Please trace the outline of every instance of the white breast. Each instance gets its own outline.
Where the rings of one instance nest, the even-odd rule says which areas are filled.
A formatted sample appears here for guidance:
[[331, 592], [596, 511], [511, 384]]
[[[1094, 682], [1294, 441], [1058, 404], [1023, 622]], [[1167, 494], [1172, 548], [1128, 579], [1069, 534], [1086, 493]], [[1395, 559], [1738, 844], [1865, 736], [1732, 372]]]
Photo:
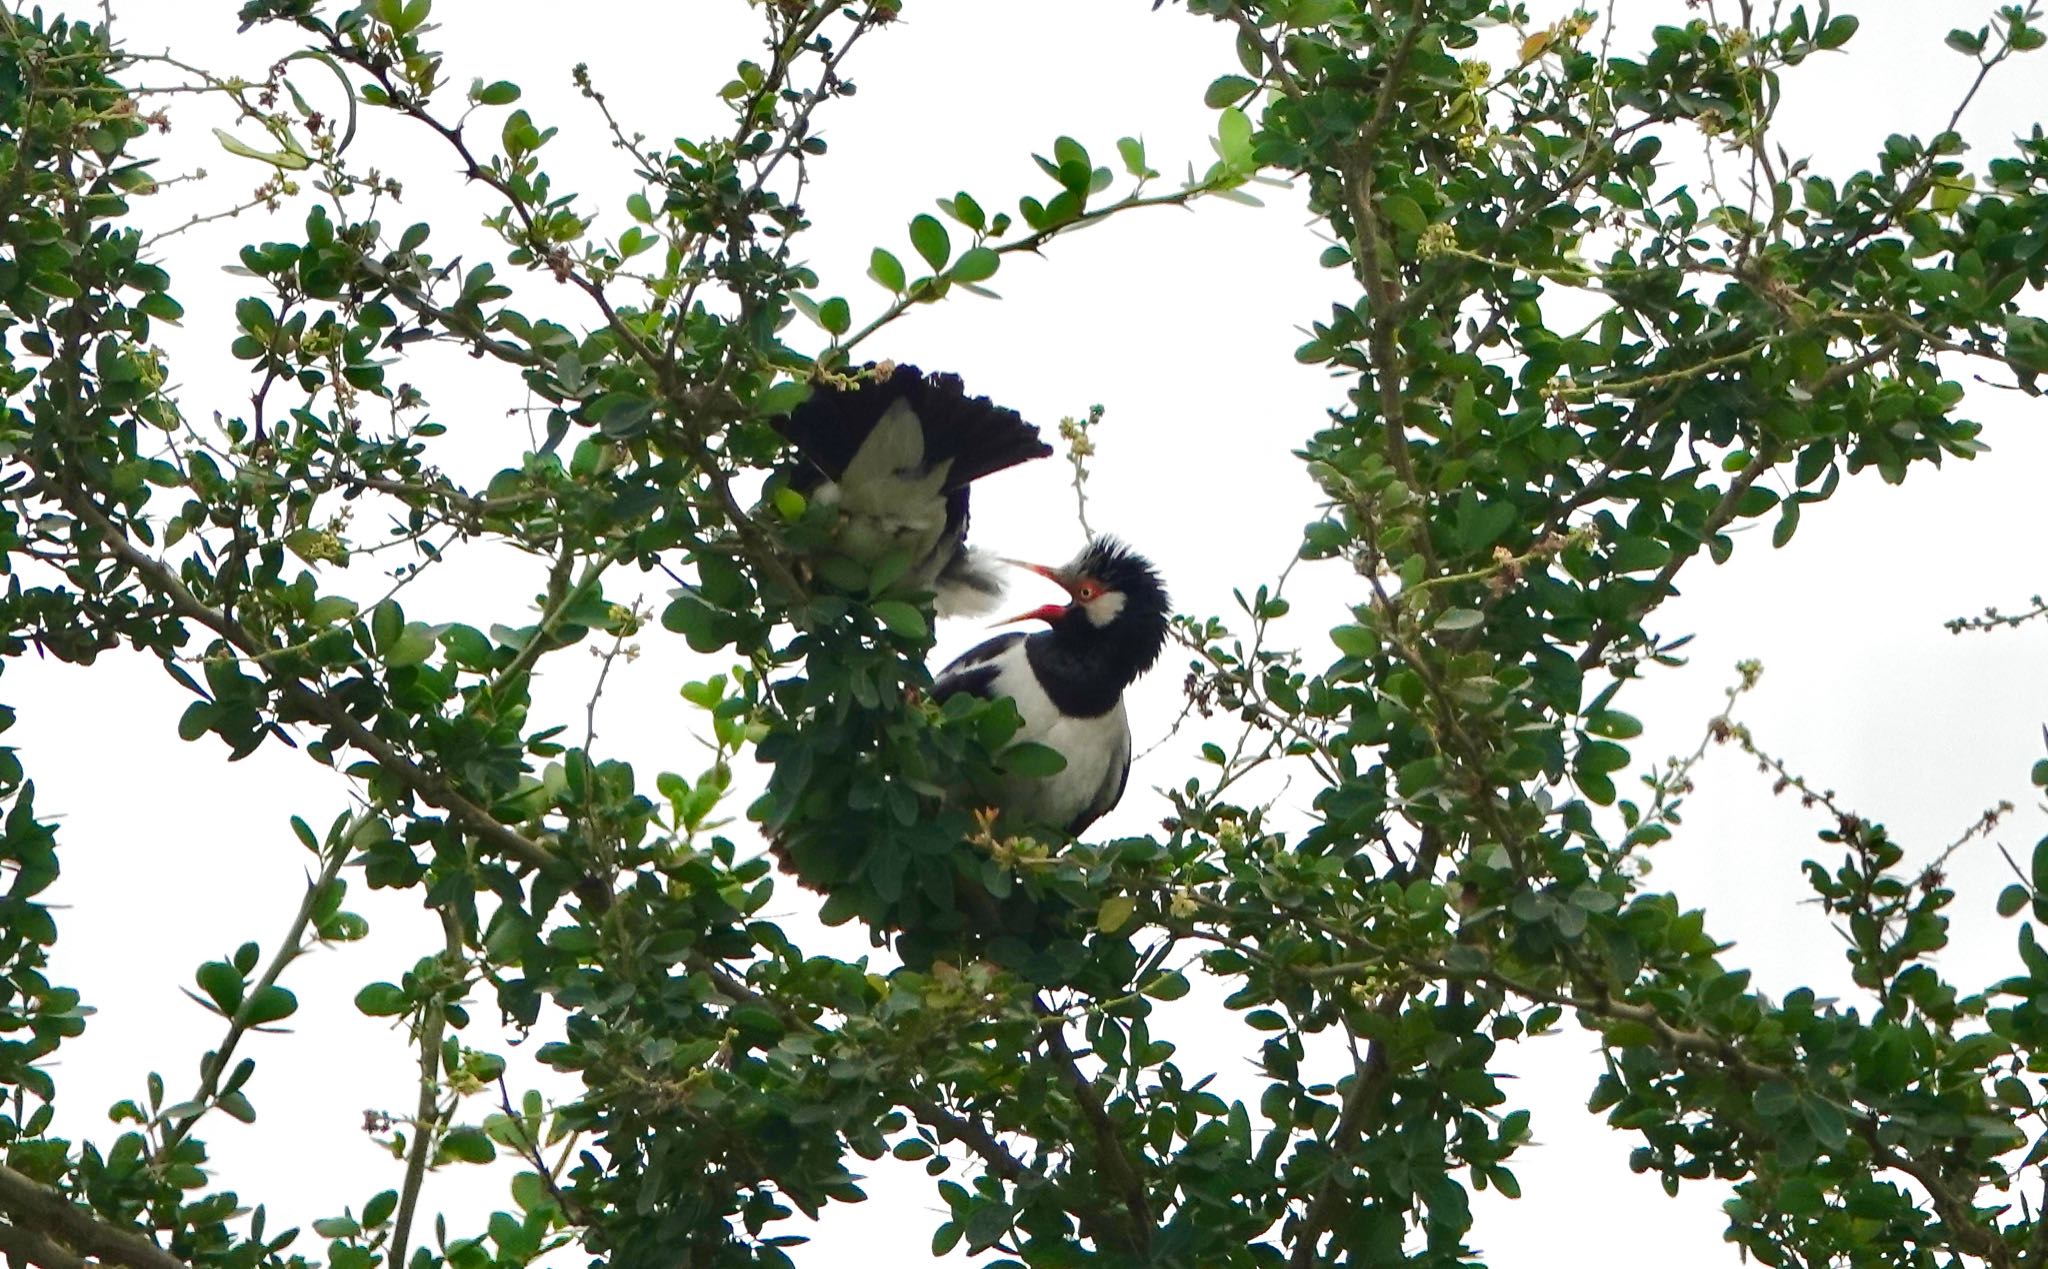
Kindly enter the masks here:
[[993, 694], [1014, 699], [1023, 723], [1013, 742], [1029, 741], [1044, 744], [1061, 753], [1067, 764], [1063, 770], [1045, 779], [1016, 777], [1006, 781], [1003, 791], [1004, 810], [1019, 820], [1064, 830], [1089, 811], [1097, 813], [1117, 796], [1131, 752], [1131, 734], [1122, 700], [1103, 715], [1087, 718], [1064, 717], [1044, 692], [1030, 669], [1022, 640], [997, 657], [999, 672], [992, 686]]

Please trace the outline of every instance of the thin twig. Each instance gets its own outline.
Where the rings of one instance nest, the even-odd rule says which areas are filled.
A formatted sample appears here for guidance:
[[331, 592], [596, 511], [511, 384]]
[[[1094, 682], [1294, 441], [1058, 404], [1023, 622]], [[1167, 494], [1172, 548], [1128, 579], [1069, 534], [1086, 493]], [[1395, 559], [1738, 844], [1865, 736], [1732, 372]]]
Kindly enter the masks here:
[[[442, 1045], [446, 1024], [445, 1005], [439, 987], [425, 1004], [417, 1037], [418, 1049], [419, 1084], [413, 1130], [401, 1192], [395, 1216], [391, 1247], [386, 1263], [393, 1266], [403, 1266], [428, 1161], [444, 1119], [439, 1078]], [[450, 912], [442, 911], [448, 965], [461, 964], [464, 946], [460, 927]], [[447, 1113], [452, 1113], [452, 1100]]]
[[251, 1015], [260, 1000], [277, 981], [286, 967], [306, 951], [302, 941], [317, 907], [349, 857], [351, 837], [357, 821], [352, 819], [332, 846], [318, 875], [309, 879], [302, 901], [283, 939], [256, 982], [246, 992], [231, 1020], [219, 1050], [209, 1054], [202, 1065], [203, 1079], [190, 1100], [201, 1108], [167, 1129], [152, 1159], [152, 1166], [161, 1166], [214, 1104], [214, 1098], [238, 1043], [254, 1025]]

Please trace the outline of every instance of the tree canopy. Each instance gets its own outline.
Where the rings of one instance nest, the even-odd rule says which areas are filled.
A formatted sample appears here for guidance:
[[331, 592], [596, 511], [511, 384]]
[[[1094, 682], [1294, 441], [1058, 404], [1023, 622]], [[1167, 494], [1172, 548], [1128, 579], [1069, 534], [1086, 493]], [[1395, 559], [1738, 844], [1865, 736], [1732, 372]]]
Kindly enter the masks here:
[[[823, 128], [905, 9], [897, 0], [755, 2], [761, 52], [706, 91], [729, 112], [717, 130], [652, 142], [578, 69], [592, 124], [635, 190], [602, 218], [550, 172], [569, 122], [530, 114], [511, 79], [448, 80], [441, 55], [477, 17], [423, 0], [248, 0], [243, 28], [294, 42], [263, 79], [110, 45], [110, 28], [18, 4], [0, 14], [0, 532], [5, 669], [142, 651], [191, 697], [174, 730], [228, 760], [287, 745], [351, 794], [351, 813], [295, 819], [310, 879], [282, 935], [196, 966], [191, 994], [220, 1024], [191, 1095], [153, 1071], [100, 1138], [54, 1135], [55, 1063], [92, 1003], [45, 974], [63, 915], [44, 903], [65, 847], [14, 750], [0, 750], [0, 1248], [14, 1263], [224, 1266], [782, 1265], [882, 1156], [925, 1164], [946, 1212], [902, 1247], [1025, 1265], [1471, 1265], [1472, 1192], [1514, 1194], [1534, 1124], [1499, 1071], [1502, 1049], [1576, 1023], [1602, 1046], [1591, 1103], [1662, 1186], [1733, 1182], [1726, 1236], [1765, 1265], [2044, 1265], [2047, 842], [1996, 901], [2015, 944], [2002, 977], [1958, 983], [1931, 959], [1949, 940], [1948, 854], [1905, 845], [1770, 753], [1735, 712], [1757, 670], [1745, 665], [1693, 754], [1641, 753], [1630, 687], [1684, 654], [1658, 617], [1681, 573], [1787, 545], [1840, 487], [1982, 453], [1967, 378], [2033, 395], [2048, 364], [2048, 134], [1969, 154], [1956, 128], [1892, 137], [1857, 169], [1824, 171], [1773, 132], [1786, 83], [1816, 58], [1854, 55], [1858, 19], [1821, 5], [1710, 4], [1675, 26], [1474, 0], [1183, 0], [1154, 21], [1225, 23], [1237, 54], [1206, 90], [1215, 154], [1178, 177], [1140, 141], [1049, 140], [1031, 189], [904, 193], [905, 237], [875, 246], [859, 293], [811, 265], [805, 188], [833, 157]], [[1164, 208], [1247, 200], [1282, 180], [1304, 192], [1348, 301], [1304, 315], [1298, 362], [1328, 368], [1346, 395], [1299, 453], [1321, 499], [1299, 507], [1301, 568], [1343, 580], [1349, 619], [1307, 643], [1286, 631], [1288, 571], [1239, 581], [1240, 611], [1176, 619], [1188, 710], [1205, 735], [1148, 835], [1081, 841], [998, 832], [952, 789], [1044, 768], [1005, 702], [929, 702], [932, 611], [894, 559], [862, 564], [833, 552], [834, 508], [765, 480], [785, 451], [771, 423], [823, 377], [857, 375], [905, 313], [987, 292], [1011, 260]], [[418, 1103], [369, 1126], [394, 1153], [390, 1184], [291, 1231], [207, 1172], [209, 1127], [260, 1111], [259, 1033], [308, 1008], [352, 1008], [402, 1023], [418, 1052]], [[1768, 995], [1644, 864], [1682, 825], [1692, 769], [1717, 742], [1750, 752], [1823, 817], [1804, 896], [1841, 930], [1858, 996]], [[235, 103], [227, 155], [271, 169], [251, 203], [292, 208], [228, 262], [246, 286], [228, 355], [248, 367], [247, 408], [182, 400], [157, 332], [183, 315], [168, 255], [132, 223], [159, 180], [145, 138], [186, 91]], [[569, 652], [611, 665], [649, 640], [677, 640], [721, 669], [673, 688], [699, 712], [710, 755], [691, 770], [638, 770], [594, 743], [605, 678], [569, 713], [536, 700], [535, 676]], [[443, 931], [407, 973], [316, 1005], [290, 986], [308, 949], [365, 936], [350, 889], [412, 892]], [[456, 435], [417, 367], [465, 353], [532, 426], [501, 430], [485, 480], [450, 475]], [[509, 553], [546, 577], [455, 624], [408, 617], [406, 586], [449, 569], [491, 577]], [[495, 243], [485, 260], [402, 202], [403, 159], [459, 170]], [[2048, 35], [2031, 3], [2001, 7], [1927, 52], [2017, 76]], [[505, 1156], [521, 1161], [503, 1208], [473, 1229], [434, 1219], [430, 1173]], [[495, 1010], [576, 1093], [515, 1089], [477, 1021]], [[808, 953], [772, 914], [797, 903], [867, 936], [869, 959]], [[1211, 1090], [1216, 1027], [1263, 1091], [1237, 1100]], [[1201, 1062], [1166, 1004], [1215, 989]], [[1093, 420], [1060, 425], [1084, 500]], [[658, 613], [620, 599], [655, 577], [669, 593]]]

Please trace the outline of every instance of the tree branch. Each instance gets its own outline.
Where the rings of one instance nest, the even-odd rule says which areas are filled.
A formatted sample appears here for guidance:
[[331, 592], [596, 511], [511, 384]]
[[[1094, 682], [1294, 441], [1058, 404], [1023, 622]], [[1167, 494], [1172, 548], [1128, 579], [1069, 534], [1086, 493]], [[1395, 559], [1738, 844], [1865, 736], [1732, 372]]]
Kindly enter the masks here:
[[1137, 1173], [1097, 1090], [1082, 1070], [1064, 1035], [1064, 1020], [1049, 1009], [1041, 999], [1036, 1005], [1044, 1020], [1040, 1029], [1048, 1053], [1059, 1067], [1096, 1140], [1097, 1160], [1105, 1181], [1119, 1194], [1129, 1218], [1127, 1228], [1121, 1230], [1129, 1251], [1142, 1259], [1149, 1258], [1154, 1220], [1144, 1180]]
[[[1405, 379], [1399, 343], [1401, 299], [1397, 264], [1389, 259], [1374, 201], [1373, 166], [1379, 141], [1391, 119], [1396, 90], [1424, 26], [1422, 0], [1414, 0], [1408, 13], [1408, 26], [1387, 64], [1372, 116], [1355, 142], [1343, 150], [1339, 174], [1356, 240], [1357, 274], [1369, 297], [1368, 338], [1388, 461], [1403, 484], [1419, 498], [1423, 495], [1413, 466], [1404, 421], [1403, 386]], [[1414, 545], [1433, 573], [1437, 570], [1427, 524], [1420, 525]]]
[[[1677, 573], [1697, 552], [1700, 547], [1733, 520], [1742, 498], [1761, 476], [1775, 464], [1777, 456], [1773, 447], [1765, 443], [1737, 475], [1704, 522], [1698, 543], [1682, 550], [1674, 550], [1672, 557], [1652, 579], [1650, 593], [1654, 601], [1668, 593]], [[1577, 662], [1581, 669], [1590, 669], [1599, 664], [1613, 641], [1621, 632], [1621, 621], [1611, 618], [1603, 621], [1595, 628]]]
[[[446, 1023], [445, 1006], [438, 994], [425, 1005], [417, 1040], [419, 1049], [419, 1085], [413, 1126], [414, 1134], [407, 1157], [402, 1189], [397, 1208], [388, 1265], [403, 1267], [428, 1160], [444, 1116], [440, 1106], [439, 1064]], [[460, 928], [450, 913], [443, 911], [442, 917], [450, 962], [459, 963], [464, 948]]]
[[[1392, 1068], [1381, 1042], [1371, 1042], [1364, 1060], [1355, 1063], [1352, 1083], [1344, 1098], [1338, 1122], [1332, 1129], [1327, 1143], [1333, 1154], [1340, 1154], [1346, 1144], [1370, 1129]], [[1290, 1269], [1307, 1269], [1314, 1264], [1320, 1238], [1334, 1220], [1344, 1192], [1336, 1182], [1345, 1169], [1333, 1164], [1320, 1182], [1295, 1234]], [[1398, 1015], [1413, 987], [1404, 983], [1387, 990], [1375, 1005], [1375, 1012], [1389, 1020]]]
[[[332, 698], [271, 666], [263, 666], [280, 695], [303, 715], [327, 725], [406, 784], [421, 799], [448, 812], [488, 846], [530, 867], [566, 879], [581, 899], [601, 911], [612, 899], [606, 882], [584, 873], [546, 847], [502, 822], [435, 773], [431, 773], [372, 732]], [[106, 546], [139, 574], [151, 589], [168, 601], [177, 614], [199, 622], [260, 663], [265, 647], [246, 628], [200, 601], [166, 565], [139, 549], [79, 488], [66, 482], [61, 484], [60, 497], [67, 508], [98, 531]]]
[[0, 1220], [0, 1252], [8, 1257], [10, 1263], [24, 1261], [41, 1269], [89, 1269], [83, 1258], [64, 1248], [34, 1229]]
[[62, 1246], [101, 1262], [130, 1269], [190, 1269], [187, 1265], [135, 1230], [116, 1227], [56, 1191], [0, 1163], [0, 1211], [12, 1218], [11, 1228], [28, 1232], [26, 1242], [42, 1251], [55, 1252], [55, 1258], [39, 1261], [46, 1269], [69, 1269], [83, 1261], [62, 1259]]

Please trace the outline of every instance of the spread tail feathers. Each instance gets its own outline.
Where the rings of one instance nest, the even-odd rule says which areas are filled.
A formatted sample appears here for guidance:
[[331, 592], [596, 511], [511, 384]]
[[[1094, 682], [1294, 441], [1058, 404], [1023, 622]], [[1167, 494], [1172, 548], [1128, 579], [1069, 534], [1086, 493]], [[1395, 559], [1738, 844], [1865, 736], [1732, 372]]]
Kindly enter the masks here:
[[889, 458], [915, 465], [924, 473], [945, 470], [941, 490], [951, 493], [988, 474], [1053, 452], [1034, 428], [1016, 413], [980, 396], [969, 398], [959, 377], [949, 374], [925, 375], [913, 366], [902, 365], [886, 376], [865, 380], [845, 389], [822, 381], [809, 399], [773, 424], [816, 470], [813, 480], [799, 481], [799, 486], [841, 480], [877, 427], [893, 414], [900, 421], [902, 411], [891, 411], [900, 402], [916, 417], [922, 441], [922, 455], [909, 454], [907, 445], [891, 442]]

